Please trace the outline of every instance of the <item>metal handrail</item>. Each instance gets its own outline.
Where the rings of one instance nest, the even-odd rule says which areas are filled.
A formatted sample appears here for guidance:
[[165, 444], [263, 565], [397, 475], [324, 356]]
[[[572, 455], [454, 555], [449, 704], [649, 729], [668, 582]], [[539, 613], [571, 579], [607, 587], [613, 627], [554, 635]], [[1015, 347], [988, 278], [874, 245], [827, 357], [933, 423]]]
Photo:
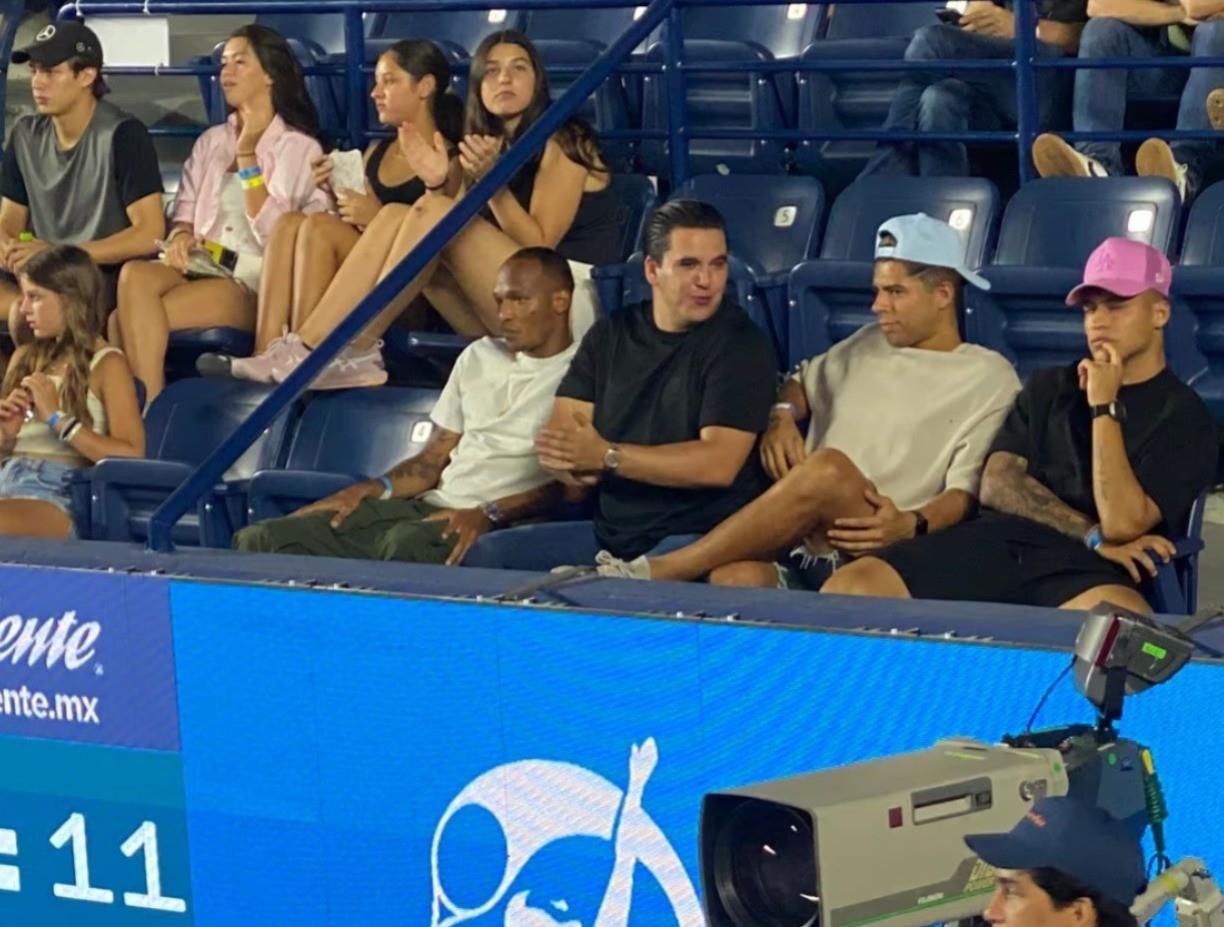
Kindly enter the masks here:
[[172, 551], [172, 527], [194, 504], [222, 478], [225, 472], [291, 402], [297, 399], [330, 361], [441, 252], [444, 247], [547, 141], [635, 46], [672, 10], [673, 0], [652, 0], [643, 15], [604, 51], [581, 77], [548, 109], [447, 214], [314, 350], [290, 375], [267, 396], [238, 427], [153, 513], [149, 527], [148, 548], [158, 551]]

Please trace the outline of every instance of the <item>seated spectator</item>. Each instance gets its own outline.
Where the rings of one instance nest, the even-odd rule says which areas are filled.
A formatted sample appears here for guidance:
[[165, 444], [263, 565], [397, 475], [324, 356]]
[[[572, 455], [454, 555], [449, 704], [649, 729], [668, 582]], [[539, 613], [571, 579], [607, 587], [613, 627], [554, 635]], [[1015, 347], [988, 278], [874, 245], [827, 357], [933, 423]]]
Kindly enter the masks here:
[[[462, 134], [463, 102], [449, 90], [451, 71], [445, 56], [431, 41], [406, 40], [395, 43], [377, 59], [372, 97], [381, 124], [395, 128], [398, 136], [371, 143], [365, 154], [365, 184], [362, 190], [337, 188], [332, 179], [332, 159], [325, 154], [312, 163], [314, 184], [331, 189], [338, 203], [339, 214], [287, 212], [278, 221], [267, 246], [259, 294], [255, 345], [257, 354], [288, 331], [297, 331], [309, 316], [366, 227], [385, 204], [411, 205], [425, 193], [424, 183], [416, 173], [409, 156], [410, 146], [441, 136], [441, 143], [453, 152]], [[198, 363], [204, 373], [229, 375], [231, 362], [239, 371], [250, 359], [207, 354]], [[452, 158], [452, 194], [458, 190], [459, 174], [457, 160]], [[270, 374], [255, 372], [251, 379], [271, 380]]]
[[1168, 538], [1181, 534], [1196, 496], [1211, 483], [1216, 469], [1215, 424], [1200, 398], [1166, 367], [1162, 334], [1169, 317], [1170, 264], [1163, 253], [1143, 243], [1110, 237], [1088, 258], [1082, 283], [1068, 294], [1067, 305], [1082, 308], [1089, 358], [1064, 367], [1038, 371], [1030, 377], [994, 443], [983, 473], [980, 517], [939, 535], [901, 544], [839, 570], [824, 587], [824, 592], [1000, 602], [1084, 610], [1105, 600], [1139, 612], [1150, 610], [1138, 586], [1175, 552]]
[[520, 528], [496, 533], [481, 544], [480, 565], [541, 570], [562, 564], [593, 561], [601, 548], [625, 559], [687, 543], [754, 498], [766, 485], [755, 445], [767, 422], [776, 378], [776, 359], [767, 337], [726, 294], [728, 259], [724, 219], [709, 203], [676, 199], [655, 211], [647, 226], [645, 271], [653, 299], [602, 319], [586, 335], [558, 392], [552, 416], [537, 442], [541, 463], [569, 485], [595, 487], [595, 521], [534, 526], [525, 538]]
[[107, 457], [142, 457], [145, 451], [145, 436], [132, 374], [122, 353], [101, 339], [103, 283], [98, 269], [84, 249], [65, 245], [43, 249], [24, 262], [18, 277], [21, 292], [20, 311], [33, 336], [13, 354], [0, 393], [0, 473], [0, 535], [25, 535], [56, 538], [72, 537], [73, 532], [67, 483], [73, 470]]
[[[962, 280], [987, 289], [988, 282], [962, 267], [963, 244], [955, 231], [942, 221], [920, 214], [889, 219], [879, 228], [873, 277], [875, 296], [872, 309], [878, 319], [822, 355], [807, 361], [782, 387], [761, 446], [762, 462], [775, 485], [695, 543], [659, 556], [625, 562], [605, 559], [598, 570], [604, 575], [693, 581], [707, 576], [715, 585], [774, 586], [817, 590], [842, 561], [913, 537], [944, 530], [962, 521], [975, 505], [983, 459], [1020, 386], [1011, 364], [997, 352], [963, 342], [957, 326]], [[796, 422], [809, 421], [805, 442]]]
[[[300, 65], [283, 37], [266, 27], [254, 23], [236, 30], [225, 45], [221, 59], [220, 84], [231, 113], [225, 123], [208, 129], [196, 142], [184, 167], [163, 260], [128, 264], [120, 277], [118, 311], [109, 331], [121, 343], [152, 401], [164, 387], [164, 364], [169, 332], [187, 328], [224, 327], [254, 330], [263, 250], [278, 219], [288, 211], [323, 212], [329, 208], [329, 198], [313, 181], [309, 165], [321, 155], [316, 111], [307, 93]], [[187, 272], [191, 252], [207, 241], [227, 250], [226, 263], [232, 263], [233, 277], [199, 276]]]
[[1140, 927], [1130, 908], [1147, 883], [1143, 846], [1133, 829], [1104, 810], [1078, 797], [1039, 797], [1009, 833], [971, 834], [963, 838], [970, 850], [994, 870], [996, 889], [982, 918], [993, 927], [1070, 927]]
[[[1078, 54], [1081, 59], [1112, 58], [1156, 58], [1186, 55], [1216, 57], [1224, 56], [1224, 21], [1209, 19], [1224, 12], [1224, 0], [1187, 0], [1170, 3], [1163, 0], [1095, 0], [1089, 6], [1089, 20], [1082, 33]], [[1220, 68], [1150, 68], [1120, 69], [1078, 69], [1075, 74], [1072, 129], [1077, 132], [1106, 132], [1123, 130], [1128, 94], [1157, 95], [1182, 93], [1175, 127], [1179, 130], [1205, 130], [1209, 125], [1206, 102], [1210, 91], [1224, 82]], [[1104, 177], [1124, 174], [1119, 142], [1080, 142], [1073, 146], [1055, 134], [1047, 133], [1036, 138], [1032, 151], [1035, 167], [1041, 176]], [[1138, 175], [1164, 177], [1176, 184], [1184, 201], [1198, 191], [1206, 165], [1217, 146], [1211, 142], [1184, 140], [1171, 143], [1151, 137], [1138, 148], [1135, 165]]]
[[566, 260], [547, 248], [526, 248], [510, 256], [499, 270], [493, 293], [503, 338], [486, 337], [474, 342], [460, 356], [432, 413], [434, 426], [424, 451], [376, 479], [360, 482], [286, 517], [258, 523], [236, 533], [233, 544], [239, 550], [447, 564], [461, 563], [474, 541], [496, 526], [547, 513], [561, 501], [562, 490], [537, 463], [532, 438], [548, 416], [555, 390], [574, 353], [568, 318], [574, 283]]
[[[386, 379], [376, 341], [408, 304], [422, 292], [456, 332], [477, 338], [497, 329], [496, 307], [490, 296], [498, 266], [521, 246], [551, 246], [568, 259], [576, 282], [571, 322], [576, 340], [594, 323], [597, 303], [589, 276], [591, 266], [619, 256], [619, 207], [595, 135], [585, 122], [572, 118], [516, 176], [490, 200], [487, 208], [452, 239], [442, 252], [313, 384], [316, 389], [379, 384]], [[261, 356], [233, 371], [246, 378], [283, 380], [419, 242], [445, 216], [456, 200], [446, 191], [451, 162], [443, 139], [435, 137], [410, 159], [428, 192], [412, 206], [384, 206], [368, 227], [301, 330], [271, 345]], [[489, 34], [473, 54], [464, 138], [458, 149], [466, 187], [474, 185], [551, 104], [547, 75], [532, 42], [520, 32], [510, 31]]]
[[[927, 132], [954, 132], [1014, 129], [1017, 121], [1016, 77], [1011, 69], [956, 72], [957, 59], [1013, 59], [1015, 55], [1013, 3], [997, 4], [988, 0], [971, 0], [957, 24], [936, 23], [917, 29], [904, 55], [907, 61], [948, 61], [947, 71], [908, 71], [901, 79], [883, 128]], [[882, 142], [861, 174], [915, 174], [927, 176], [967, 176], [969, 172], [967, 149], [963, 142]], [[1086, 0], [1041, 0], [1037, 5], [1037, 56], [1058, 57], [1074, 54], [1086, 14]], [[1036, 72], [1039, 129], [1047, 130], [1063, 124], [1070, 105], [1072, 79], [1068, 71], [1042, 68]]]
[[103, 54], [97, 35], [82, 23], [68, 20], [45, 25], [31, 45], [12, 53], [13, 63], [30, 63], [32, 91], [37, 114], [20, 117], [12, 127], [0, 171], [0, 304], [18, 345], [31, 337], [18, 306], [19, 290], [15, 279], [31, 256], [56, 244], [74, 244], [84, 249], [99, 266], [103, 276], [102, 306], [105, 313], [114, 308], [119, 267], [126, 261], [155, 254], [158, 240], [164, 236], [163, 187], [157, 156], [147, 129], [140, 121], [101, 98], [109, 91], [101, 73]]

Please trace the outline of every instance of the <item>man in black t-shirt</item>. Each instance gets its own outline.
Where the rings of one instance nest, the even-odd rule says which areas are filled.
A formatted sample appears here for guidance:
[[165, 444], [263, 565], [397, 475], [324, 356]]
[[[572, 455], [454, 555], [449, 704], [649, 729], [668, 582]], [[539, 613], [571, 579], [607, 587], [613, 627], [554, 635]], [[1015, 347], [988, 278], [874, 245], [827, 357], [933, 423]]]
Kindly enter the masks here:
[[[956, 23], [934, 23], [916, 30], [905, 52], [906, 61], [947, 62], [947, 70], [908, 71], [901, 77], [883, 128], [935, 133], [1015, 128], [1017, 118], [1016, 79], [1011, 69], [956, 71], [956, 60], [1016, 58], [1014, 17], [1011, 1], [1005, 4], [982, 0], [970, 0]], [[916, 174], [928, 176], [969, 176], [967, 149], [963, 142], [881, 142], [862, 174]], [[1035, 54], [1040, 57], [1061, 57], [1074, 54], [1087, 16], [1087, 0], [1038, 0]], [[1046, 68], [1037, 72], [1038, 126], [1044, 131], [1064, 124], [1070, 111], [1072, 74], [1067, 70]]]
[[156, 252], [156, 240], [164, 237], [163, 187], [157, 157], [147, 130], [139, 121], [100, 98], [108, 91], [101, 74], [102, 49], [96, 34], [82, 24], [66, 20], [43, 27], [32, 44], [13, 53], [13, 63], [30, 63], [32, 92], [38, 113], [20, 118], [13, 126], [0, 168], [0, 312], [8, 313], [14, 336], [21, 341], [25, 327], [18, 313], [8, 311], [18, 294], [14, 278], [32, 254], [56, 244], [78, 244], [101, 266], [106, 282], [107, 309], [112, 308], [119, 265], [130, 259], [144, 257]]
[[1210, 485], [1216, 472], [1217, 442], [1214, 422], [1198, 395], [1166, 368], [1162, 333], [1169, 316], [1170, 263], [1161, 252], [1140, 242], [1111, 237], [1088, 258], [1083, 283], [1068, 294], [1067, 304], [1082, 307], [1090, 358], [1067, 367], [1034, 372], [995, 441], [984, 470], [980, 496], [984, 509], [978, 518], [937, 535], [900, 544], [874, 557], [861, 559], [834, 574], [822, 592], [983, 601], [1088, 609], [1104, 600], [1138, 611], [1151, 610], [1137, 587], [1175, 552], [1168, 538], [1182, 535], [1195, 497]]
[[725, 295], [728, 261], [724, 219], [713, 206], [695, 200], [676, 200], [657, 209], [647, 227], [645, 270], [653, 300], [602, 318], [586, 335], [558, 389], [552, 418], [536, 439], [541, 464], [574, 490], [594, 490], [594, 522], [560, 523], [498, 532], [483, 540], [477, 563], [515, 569], [545, 569], [564, 564], [591, 563], [601, 549], [620, 559], [668, 549], [695, 539], [755, 497], [767, 485], [756, 450], [757, 439], [767, 424], [777, 376], [776, 358], [766, 335]]

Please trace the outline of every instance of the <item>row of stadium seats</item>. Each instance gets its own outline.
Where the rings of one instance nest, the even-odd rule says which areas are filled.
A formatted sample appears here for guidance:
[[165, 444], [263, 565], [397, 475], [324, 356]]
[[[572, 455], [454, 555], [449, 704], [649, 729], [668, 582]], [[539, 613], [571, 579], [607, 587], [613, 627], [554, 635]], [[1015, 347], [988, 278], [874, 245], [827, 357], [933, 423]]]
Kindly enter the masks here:
[[[228, 547], [232, 533], [252, 520], [281, 516], [359, 479], [381, 474], [398, 462], [420, 451], [430, 433], [429, 413], [439, 394], [434, 390], [388, 388], [313, 394], [281, 415], [226, 473], [226, 481], [201, 500], [195, 511], [176, 526], [173, 542], [187, 546]], [[152, 513], [178, 485], [244, 421], [272, 388], [238, 381], [191, 378], [171, 383], [150, 406], [145, 417], [146, 459], [112, 458], [77, 473], [73, 494], [74, 521], [79, 538], [145, 542]]]
[[[748, 5], [685, 9], [686, 60], [705, 65], [856, 58], [900, 59], [912, 30], [934, 21], [934, 4], [920, 3]], [[694, 73], [687, 78], [688, 124], [691, 130], [737, 128], [879, 127], [886, 113], [898, 75], [886, 72], [820, 73]], [[489, 32], [512, 28], [527, 31], [549, 69], [584, 67], [643, 9], [626, 9], [369, 13], [362, 16], [367, 65], [399, 37], [427, 37], [438, 43], [458, 66], [453, 89], [466, 93], [466, 62], [477, 45]], [[607, 81], [581, 112], [601, 130], [666, 129], [666, 83], [661, 74], [625, 74]], [[793, 153], [781, 141], [755, 140], [694, 140], [689, 148], [694, 169], [776, 173], [787, 169]], [[298, 17], [271, 13], [257, 19], [289, 37], [304, 66], [344, 64], [343, 18], [336, 13]], [[848, 180], [869, 155], [870, 143], [804, 143], [793, 154], [799, 168], [816, 172], [833, 171]], [[632, 163], [651, 174], [667, 174], [667, 149], [662, 141], [647, 141], [636, 147], [611, 139], [606, 145], [611, 161], [620, 168]], [[345, 126], [346, 98], [342, 78], [314, 75], [307, 80], [325, 127], [335, 130]], [[221, 119], [225, 109], [215, 78], [202, 78], [201, 86], [210, 120]], [[666, 54], [658, 30], [633, 55], [637, 62], [663, 63]], [[573, 81], [574, 74], [554, 73], [553, 92], [558, 96]], [[372, 109], [367, 110], [366, 125], [377, 127]]]
[[[361, 479], [374, 477], [422, 449], [431, 432], [429, 413], [438, 395], [436, 391], [406, 388], [384, 388], [315, 394], [291, 407], [259, 438], [210, 493], [174, 529], [172, 539], [179, 546], [228, 547], [233, 532], [246, 524], [286, 514]], [[269, 388], [240, 382], [196, 378], [171, 383], [153, 402], [146, 418], [148, 459], [108, 459], [77, 473], [74, 488], [74, 516], [78, 538], [145, 543], [152, 513], [266, 396]], [[1204, 500], [1200, 498], [1191, 514], [1186, 536], [1177, 540], [1179, 557], [1164, 568], [1146, 591], [1161, 612], [1176, 613], [1194, 611]]]
[[[1088, 253], [1104, 238], [1118, 234], [1146, 241], [1180, 260], [1174, 276], [1175, 308], [1165, 341], [1173, 369], [1201, 393], [1218, 419], [1224, 422], [1224, 300], [1217, 281], [1224, 264], [1224, 183], [1211, 186], [1195, 200], [1183, 229], [1180, 196], [1169, 182], [1154, 178], [1046, 179], [1023, 186], [1003, 210], [998, 190], [982, 178], [876, 178], [848, 186], [827, 210], [823, 186], [812, 177], [779, 175], [767, 177], [703, 175], [691, 179], [673, 195], [697, 197], [715, 204], [729, 221], [731, 284], [740, 303], [773, 338], [781, 369], [822, 352], [870, 320], [872, 260], [878, 224], [897, 214], [924, 212], [946, 220], [963, 234], [966, 265], [983, 268], [993, 287], [989, 294], [967, 287], [964, 337], [1002, 352], [1025, 374], [1036, 367], [1062, 363], [1083, 355], [1081, 320], [1063, 305], [1063, 296], [1075, 283]], [[624, 262], [594, 269], [603, 308], [609, 312], [649, 297], [640, 254], [642, 221], [654, 203], [653, 187], [640, 175], [618, 175], [625, 212]], [[386, 357], [395, 382], [412, 382], [421, 358], [453, 358], [464, 342], [454, 336], [428, 336], [394, 327], [387, 333]], [[250, 349], [251, 334], [227, 329], [176, 332], [172, 337], [169, 364], [179, 376], [191, 372], [195, 356], [207, 349], [243, 354]]]

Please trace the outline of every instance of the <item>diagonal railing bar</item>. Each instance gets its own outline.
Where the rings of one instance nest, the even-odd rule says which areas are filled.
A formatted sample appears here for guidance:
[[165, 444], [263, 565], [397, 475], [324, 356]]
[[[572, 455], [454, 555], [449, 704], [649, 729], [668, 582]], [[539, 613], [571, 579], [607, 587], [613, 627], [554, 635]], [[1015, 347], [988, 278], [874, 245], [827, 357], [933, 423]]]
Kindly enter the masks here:
[[172, 527], [225, 472], [289, 404], [299, 397], [333, 357], [341, 351], [447, 244], [547, 141], [615, 68], [670, 12], [673, 0], [652, 0], [647, 8], [541, 116], [448, 213], [313, 351], [305, 360], [254, 409], [250, 415], [152, 514], [147, 546], [154, 551], [172, 551]]

